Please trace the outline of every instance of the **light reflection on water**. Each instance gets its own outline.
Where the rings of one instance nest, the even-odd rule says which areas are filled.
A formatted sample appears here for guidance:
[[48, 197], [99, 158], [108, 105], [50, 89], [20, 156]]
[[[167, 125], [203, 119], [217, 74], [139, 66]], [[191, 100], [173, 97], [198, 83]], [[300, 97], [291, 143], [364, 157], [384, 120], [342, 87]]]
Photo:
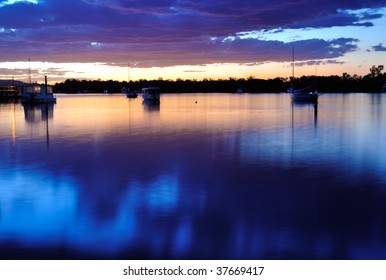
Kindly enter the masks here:
[[47, 258], [70, 259], [84, 258], [197, 259], [386, 259], [385, 189], [386, 185], [386, 153], [384, 145], [386, 139], [382, 95], [360, 94], [322, 94], [317, 108], [310, 104], [291, 104], [287, 94], [162, 94], [160, 105], [142, 104], [141, 100], [109, 95], [60, 95], [56, 105], [27, 106], [20, 104], [0, 104], [0, 257], [5, 258]]

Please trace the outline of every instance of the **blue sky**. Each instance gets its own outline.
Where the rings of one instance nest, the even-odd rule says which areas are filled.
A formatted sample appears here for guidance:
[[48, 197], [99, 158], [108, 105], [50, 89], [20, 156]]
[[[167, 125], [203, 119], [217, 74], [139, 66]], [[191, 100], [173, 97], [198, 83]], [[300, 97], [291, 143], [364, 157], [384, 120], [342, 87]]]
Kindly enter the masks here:
[[0, 0], [0, 79], [12, 78], [26, 80], [29, 66], [34, 80], [42, 80], [45, 74], [49, 76], [50, 81], [60, 81], [68, 78], [125, 80], [130, 79], [224, 78], [233, 77], [240, 78], [252, 76], [260, 78], [287, 77], [291, 74], [292, 46], [294, 46], [297, 65], [295, 75], [313, 75], [316, 71], [320, 75], [340, 75], [344, 72], [351, 74], [366, 75], [372, 65], [385, 64], [386, 40], [384, 29], [386, 25], [386, 0], [359, 1], [305, 0], [216, 0], [212, 1], [202, 0], [147, 0], [36, 0], [30, 1]]

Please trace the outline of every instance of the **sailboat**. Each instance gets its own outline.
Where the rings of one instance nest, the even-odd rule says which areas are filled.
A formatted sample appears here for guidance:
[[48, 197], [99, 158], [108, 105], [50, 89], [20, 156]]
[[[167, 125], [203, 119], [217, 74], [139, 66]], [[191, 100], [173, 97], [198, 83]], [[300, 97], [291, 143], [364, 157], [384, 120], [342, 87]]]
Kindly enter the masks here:
[[120, 91], [125, 94], [127, 94], [125, 95], [129, 98], [136, 98], [138, 95], [136, 91], [130, 91], [130, 88], [124, 88]]
[[[127, 97], [130, 98], [136, 98], [138, 95], [136, 91], [130, 91], [130, 89], [128, 86], [127, 88], [123, 88], [121, 89], [121, 93], [126, 94]], [[128, 62], [128, 85], [130, 81], [130, 65]]]
[[308, 86], [303, 88], [297, 89], [295, 88], [293, 84], [294, 78], [294, 69], [295, 65], [294, 54], [294, 47], [292, 50], [292, 82], [291, 86], [287, 89], [287, 92], [291, 94], [291, 100], [295, 102], [314, 102], [314, 103], [318, 101], [318, 93], [317, 91], [311, 92], [313, 91], [305, 91], [307, 90], [311, 88], [312, 88], [312, 86]]

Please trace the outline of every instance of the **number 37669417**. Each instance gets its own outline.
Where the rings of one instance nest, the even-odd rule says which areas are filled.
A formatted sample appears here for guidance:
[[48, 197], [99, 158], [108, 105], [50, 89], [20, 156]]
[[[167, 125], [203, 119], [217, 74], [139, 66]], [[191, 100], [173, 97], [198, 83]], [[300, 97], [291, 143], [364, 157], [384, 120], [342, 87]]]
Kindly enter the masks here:
[[217, 271], [216, 274], [219, 275], [248, 275], [255, 276], [262, 275], [263, 271], [264, 271], [264, 267], [229, 267], [226, 266], [222, 267], [217, 267]]

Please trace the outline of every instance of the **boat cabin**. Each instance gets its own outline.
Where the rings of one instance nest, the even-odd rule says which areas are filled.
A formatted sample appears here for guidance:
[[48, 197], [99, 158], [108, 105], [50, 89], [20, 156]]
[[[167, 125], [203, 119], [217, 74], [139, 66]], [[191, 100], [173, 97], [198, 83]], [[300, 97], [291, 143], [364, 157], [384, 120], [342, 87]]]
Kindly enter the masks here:
[[156, 87], [149, 87], [145, 88], [142, 88], [143, 99], [149, 101], [159, 101], [160, 97], [160, 88]]
[[50, 86], [46, 84], [28, 84], [23, 86], [22, 95], [22, 101], [27, 102], [56, 102], [56, 98], [54, 97], [53, 92], [52, 86]]

